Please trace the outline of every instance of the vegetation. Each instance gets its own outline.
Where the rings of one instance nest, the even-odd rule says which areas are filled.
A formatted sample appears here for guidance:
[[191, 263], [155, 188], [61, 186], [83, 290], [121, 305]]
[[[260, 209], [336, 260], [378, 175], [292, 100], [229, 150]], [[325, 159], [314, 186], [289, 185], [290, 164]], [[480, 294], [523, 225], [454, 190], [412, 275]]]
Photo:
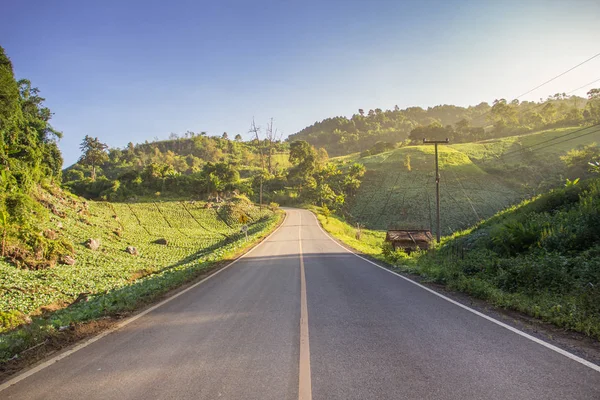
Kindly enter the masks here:
[[555, 324], [600, 339], [600, 178], [593, 178], [569, 184], [502, 211], [472, 228], [444, 238], [434, 252], [413, 252], [410, 256], [401, 251], [394, 252], [384, 242], [385, 232], [364, 230], [361, 241], [355, 238], [356, 229], [340, 218], [319, 215], [319, 220], [326, 230], [357, 250], [389, 263], [401, 271], [419, 274], [432, 281], [446, 285], [451, 289], [465, 292], [488, 301], [497, 306], [514, 309]]
[[328, 162], [328, 155], [324, 150], [318, 151], [306, 141], [295, 141], [290, 144], [289, 160], [292, 165], [285, 174], [273, 175], [262, 175], [255, 178], [254, 187], [262, 186], [267, 195], [267, 198], [281, 204], [301, 204], [306, 205], [315, 204], [328, 207], [338, 211], [342, 210], [345, 206], [347, 198], [354, 196], [361, 184], [361, 180], [365, 172], [365, 167], [359, 163], [353, 163], [349, 165], [339, 165]]
[[600, 93], [592, 91], [588, 94], [589, 99], [564, 94], [557, 94], [539, 102], [496, 100], [491, 106], [484, 102], [476, 106], [462, 107], [451, 105], [441, 105], [424, 109], [420, 107], [410, 107], [402, 110], [397, 106], [392, 110], [374, 109], [366, 113], [361, 109], [349, 118], [345, 117], [328, 118], [314, 124], [290, 136], [290, 140], [304, 140], [316, 147], [323, 147], [330, 155], [337, 156], [363, 151], [372, 152], [372, 148], [381, 143], [395, 144], [401, 142], [419, 142], [424, 138], [441, 140], [448, 138], [454, 143], [469, 142], [510, 136], [532, 132], [544, 129], [592, 124], [600, 120]]
[[[185, 141], [174, 137], [171, 145], [184, 147], [192, 144], [211, 160], [199, 162], [192, 153], [188, 154], [191, 168], [198, 167], [204, 184], [198, 189], [217, 193], [218, 203], [188, 201], [181, 201], [163, 202], [159, 190], [172, 190], [172, 195], [182, 194], [181, 186], [188, 190], [193, 180], [180, 174], [173, 166], [184, 158], [150, 145], [131, 146], [125, 151], [110, 149], [97, 138], [85, 137], [81, 145], [82, 157], [76, 166], [66, 171], [65, 175], [71, 186], [91, 197], [122, 199], [135, 187], [144, 188], [135, 193], [153, 193], [144, 203], [114, 203], [87, 201], [60, 188], [62, 158], [55, 141], [62, 135], [49, 124], [52, 114], [43, 104], [44, 100], [27, 79], [16, 82], [10, 61], [0, 47], [0, 221], [2, 230], [0, 268], [0, 361], [4, 361], [78, 323], [134, 309], [204, 272], [216, 262], [231, 256], [272, 229], [280, 218], [275, 206], [260, 208], [232, 189], [241, 178], [231, 159], [237, 148], [241, 155], [250, 145], [237, 145], [225, 138], [189, 138]], [[214, 160], [220, 154], [214, 144], [221, 140], [231, 149], [227, 159]], [[268, 148], [277, 167], [277, 150], [281, 143], [271, 143]], [[162, 157], [173, 157], [174, 164], [155, 162]], [[226, 201], [218, 197], [221, 190], [231, 190]], [[247, 225], [247, 235], [241, 232], [242, 225]], [[149, 162], [139, 162], [147, 154]]]
[[[169, 140], [130, 144], [124, 149], [109, 148], [100, 138], [83, 137], [80, 160], [62, 172], [62, 158], [55, 141], [62, 135], [49, 124], [52, 114], [29, 80], [16, 81], [10, 61], [0, 47], [0, 223], [2, 231], [0, 269], [0, 360], [5, 360], [79, 323], [132, 310], [196, 276], [266, 233], [279, 221], [278, 204], [318, 207], [320, 222], [331, 232], [360, 251], [480, 297], [600, 338], [600, 268], [600, 180], [600, 148], [591, 142], [600, 140], [600, 89], [591, 90], [586, 99], [558, 94], [538, 103], [500, 100], [467, 108], [445, 105], [427, 109], [361, 110], [350, 118], [337, 117], [318, 122], [282, 142], [271, 120], [263, 132], [252, 122], [253, 140], [244, 142], [239, 134], [214, 136], [188, 131], [181, 137], [172, 133]], [[435, 253], [408, 256], [381, 245], [387, 228], [432, 228], [434, 188], [433, 147], [421, 144], [421, 139], [451, 139], [451, 144], [440, 147], [443, 234], [449, 235]], [[566, 182], [566, 187], [538, 196]], [[535, 200], [513, 206], [532, 195]]]
[[[447, 235], [467, 228], [509, 206], [563, 184], [566, 178], [588, 177], [589, 161], [598, 160], [598, 147], [592, 142], [600, 140], [600, 127], [591, 127], [573, 134], [578, 128], [555, 129], [524, 135], [471, 143], [444, 145], [439, 146], [440, 160], [442, 233]], [[434, 146], [419, 145], [404, 147], [362, 158], [357, 154], [332, 159], [332, 162], [342, 165], [359, 161], [367, 170], [355, 195], [348, 200], [343, 214], [351, 221], [360, 223], [371, 229], [408, 228], [430, 229], [434, 232], [435, 224]]]
[[34, 196], [35, 189], [41, 184], [52, 184], [61, 177], [62, 158], [55, 141], [62, 135], [49, 124], [52, 114], [48, 108], [43, 105], [44, 99], [39, 96], [39, 90], [26, 80], [15, 80], [11, 62], [0, 46], [0, 220], [2, 227], [1, 257], [6, 257], [16, 265], [35, 269], [53, 266], [59, 259], [72, 253], [73, 245], [68, 240], [51, 236], [38, 229], [39, 224], [48, 219], [48, 211]]
[[264, 149], [269, 155], [270, 164], [269, 173], [281, 173], [289, 164], [287, 160], [287, 145], [278, 141], [257, 140], [244, 143], [241, 139], [229, 140], [227, 135], [210, 137], [203, 133], [188, 132], [182, 137], [172, 134], [170, 140], [135, 145], [131, 142], [125, 149], [109, 148], [96, 138], [85, 137], [81, 147], [83, 154], [79, 161], [65, 170], [63, 181], [68, 188], [77, 194], [90, 199], [99, 199], [115, 201], [134, 200], [141, 197], [154, 196], [157, 192], [177, 198], [183, 196], [192, 196], [198, 199], [217, 198], [228, 192], [244, 193], [253, 196], [249, 183], [254, 176], [262, 173], [260, 152]]
[[474, 228], [446, 239], [438, 252], [421, 256], [412, 267], [437, 281], [492, 302], [497, 305], [512, 308], [567, 328], [581, 332], [600, 339], [600, 180], [596, 178], [578, 184], [555, 190], [502, 212]]
[[[241, 195], [214, 208], [210, 203], [184, 201], [131, 203], [85, 202], [62, 192], [49, 193], [42, 190], [37, 194], [53, 206], [54, 212], [47, 224], [39, 229], [50, 231], [75, 243], [73, 263], [63, 263], [50, 268], [34, 270], [20, 269], [7, 262], [0, 262], [0, 331], [0, 359], [5, 360], [49, 335], [54, 335], [63, 327], [133, 309], [206, 270], [215, 262], [224, 259], [248, 244], [241, 230], [242, 222], [248, 224], [248, 234], [251, 242], [268, 232], [277, 222], [279, 215], [266, 208], [261, 211]], [[93, 250], [85, 246], [87, 239], [95, 239], [100, 245], [99, 249]]]

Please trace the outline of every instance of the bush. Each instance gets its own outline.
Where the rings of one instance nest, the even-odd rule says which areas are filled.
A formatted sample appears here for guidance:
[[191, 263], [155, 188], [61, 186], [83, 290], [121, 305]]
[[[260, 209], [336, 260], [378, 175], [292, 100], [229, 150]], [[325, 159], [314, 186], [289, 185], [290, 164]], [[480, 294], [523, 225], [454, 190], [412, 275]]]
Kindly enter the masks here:
[[384, 241], [381, 246], [382, 250], [382, 255], [384, 256], [385, 260], [393, 264], [396, 264], [407, 260], [412, 257], [406, 253], [403, 249], [398, 249], [394, 250], [392, 244]]

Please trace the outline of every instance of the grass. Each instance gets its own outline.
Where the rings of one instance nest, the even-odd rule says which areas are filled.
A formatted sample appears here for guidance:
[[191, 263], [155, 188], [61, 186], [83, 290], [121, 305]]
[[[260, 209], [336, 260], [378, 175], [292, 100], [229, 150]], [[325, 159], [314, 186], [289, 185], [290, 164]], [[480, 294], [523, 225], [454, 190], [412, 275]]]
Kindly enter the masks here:
[[[280, 214], [265, 209], [261, 212], [255, 207], [247, 203], [230, 207], [206, 208], [204, 203], [183, 201], [132, 203], [84, 202], [78, 199], [56, 197], [42, 191], [42, 196], [53, 203], [59, 211], [65, 213], [64, 218], [54, 215], [44, 229], [53, 229], [76, 244], [76, 265], [58, 265], [53, 268], [37, 270], [20, 269], [2, 260], [0, 264], [0, 360], [5, 360], [52, 335], [61, 327], [133, 310], [202, 273], [219, 261], [227, 259], [272, 230], [280, 218]], [[250, 218], [248, 243], [240, 230], [241, 225], [237, 214], [242, 212]], [[86, 248], [84, 242], [91, 238], [100, 240], [101, 246], [96, 252]], [[135, 246], [139, 252], [138, 257], [125, 252], [127, 246]], [[156, 239], [166, 238], [168, 245], [155, 244]], [[73, 304], [79, 298], [85, 300]]]
[[[524, 146], [536, 145], [564, 135], [574, 131], [579, 128], [565, 128], [481, 142], [439, 146], [440, 159], [442, 234], [448, 235], [464, 229], [490, 217], [500, 210], [515, 204], [560, 182], [565, 166], [559, 157], [572, 148], [600, 141], [600, 132], [562, 143], [558, 140], [549, 142], [552, 146], [533, 152], [519, 150]], [[372, 229], [381, 230], [401, 228], [435, 229], [435, 163], [433, 146], [418, 145], [405, 147], [363, 158], [355, 154], [332, 159], [341, 163], [362, 162], [367, 170], [361, 186], [354, 197], [347, 199], [349, 216], [355, 222], [359, 222]], [[581, 132], [592, 132], [595, 128]]]
[[337, 216], [331, 216], [327, 217], [322, 214], [319, 207], [309, 207], [317, 216], [317, 218], [326, 231], [330, 233], [344, 243], [365, 254], [378, 258], [381, 256], [381, 244], [385, 238], [385, 232], [361, 228], [361, 240], [356, 239], [357, 228], [349, 224]]

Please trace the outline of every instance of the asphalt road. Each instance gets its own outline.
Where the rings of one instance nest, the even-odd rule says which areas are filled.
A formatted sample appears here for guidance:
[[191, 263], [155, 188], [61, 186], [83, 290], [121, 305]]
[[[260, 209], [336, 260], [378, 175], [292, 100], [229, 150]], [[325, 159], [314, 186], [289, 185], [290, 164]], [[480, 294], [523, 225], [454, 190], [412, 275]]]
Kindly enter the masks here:
[[600, 372], [491, 322], [347, 252], [322, 232], [312, 214], [302, 210], [288, 210], [288, 217], [281, 228], [252, 252], [215, 276], [115, 332], [0, 391], [1, 399], [298, 399], [301, 392], [304, 399], [377, 399], [600, 399]]

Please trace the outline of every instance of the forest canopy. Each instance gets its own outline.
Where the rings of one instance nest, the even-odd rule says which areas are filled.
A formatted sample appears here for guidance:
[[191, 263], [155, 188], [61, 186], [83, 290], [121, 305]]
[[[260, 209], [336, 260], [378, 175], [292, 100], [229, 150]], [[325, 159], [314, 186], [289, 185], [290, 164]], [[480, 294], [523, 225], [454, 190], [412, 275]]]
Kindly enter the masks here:
[[537, 102], [499, 99], [490, 104], [483, 102], [475, 106], [463, 107], [452, 105], [440, 105], [428, 108], [412, 107], [401, 109], [396, 105], [393, 110], [371, 109], [366, 112], [363, 108], [350, 117], [337, 116], [319, 121], [290, 136], [288, 140], [304, 140], [318, 148], [323, 146], [332, 157], [371, 149], [378, 142], [395, 144], [399, 142], [415, 142], [427, 137], [431, 139], [442, 139], [449, 138], [453, 142], [468, 142], [503, 137], [556, 127], [573, 126], [598, 120], [599, 116], [598, 107], [591, 94], [588, 99], [559, 93]]

